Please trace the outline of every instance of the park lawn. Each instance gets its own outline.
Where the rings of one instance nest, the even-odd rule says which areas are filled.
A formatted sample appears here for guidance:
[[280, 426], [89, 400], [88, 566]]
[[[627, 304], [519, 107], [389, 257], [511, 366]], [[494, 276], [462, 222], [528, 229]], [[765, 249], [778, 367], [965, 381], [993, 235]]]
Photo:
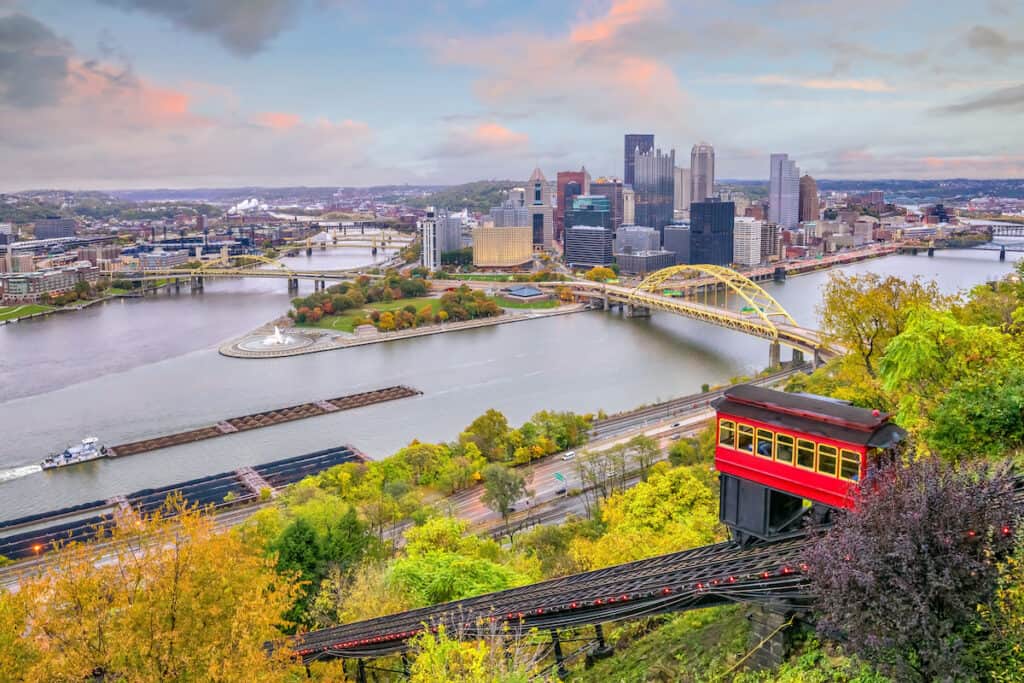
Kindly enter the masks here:
[[559, 301], [550, 299], [531, 301], [522, 301], [499, 296], [496, 299], [497, 304], [504, 308], [527, 309], [551, 309], [559, 306]]
[[5, 320], [9, 320], [43, 312], [55, 310], [54, 307], [36, 304], [23, 304], [25, 305], [5, 306], [0, 306], [0, 321]]
[[365, 318], [370, 310], [387, 311], [399, 310], [410, 304], [416, 307], [417, 311], [429, 304], [433, 313], [437, 313], [441, 304], [440, 298], [421, 297], [417, 298], [401, 299], [390, 302], [377, 302], [368, 304], [361, 309], [349, 309], [339, 315], [326, 315], [319, 321], [315, 323], [307, 322], [295, 325], [301, 328], [317, 328], [348, 332], [354, 332], [356, 320]]
[[444, 275], [444, 279], [466, 280], [477, 281], [514, 282], [514, 275], [496, 274], [453, 273]]

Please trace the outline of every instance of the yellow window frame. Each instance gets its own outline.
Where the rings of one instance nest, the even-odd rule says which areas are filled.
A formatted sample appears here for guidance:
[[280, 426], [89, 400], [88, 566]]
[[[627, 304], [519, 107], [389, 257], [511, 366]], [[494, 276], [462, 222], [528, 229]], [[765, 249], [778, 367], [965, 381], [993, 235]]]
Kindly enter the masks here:
[[[753, 454], [755, 445], [755, 428], [751, 425], [741, 423], [737, 423], [736, 449], [748, 453]], [[750, 451], [740, 446], [740, 439], [744, 434], [744, 433], [748, 433], [750, 438]]]
[[[845, 449], [841, 449], [840, 453], [839, 470], [839, 478], [848, 481], [858, 482], [860, 478], [861, 466], [861, 454], [857, 452]], [[843, 466], [848, 463], [854, 463], [856, 474], [854, 478], [843, 476]]]
[[[814, 441], [803, 439], [797, 439], [797, 447], [795, 453], [795, 457], [794, 461], [796, 466], [810, 471], [814, 471], [816, 462], [815, 458], [816, 450]], [[801, 464], [801, 454], [806, 451], [810, 451], [811, 464], [807, 465]]]
[[[793, 436], [785, 434], [778, 433], [776, 434], [775, 457], [775, 461], [792, 466], [795, 464], [796, 454], [796, 441]], [[780, 459], [779, 454], [784, 444], [789, 446], [789, 460]]]
[[[736, 448], [736, 423], [731, 420], [721, 419], [719, 422], [719, 430], [718, 441], [719, 445], [726, 446], [732, 448]], [[730, 431], [732, 436], [730, 441], [723, 441], [722, 436], [725, 429]]]
[[[757, 428], [755, 432], [754, 446], [753, 453], [759, 457], [765, 458], [770, 460], [774, 458], [775, 448], [774, 432], [766, 429]], [[769, 452], [766, 456], [760, 452], [760, 443], [762, 439], [767, 440], [769, 444]]]
[[[839, 449], [834, 446], [826, 444], [818, 444], [818, 449], [816, 465], [816, 472], [823, 475], [833, 477], [837, 477], [839, 464]], [[831, 471], [823, 469], [822, 464], [823, 458], [831, 458], [833, 465]]]

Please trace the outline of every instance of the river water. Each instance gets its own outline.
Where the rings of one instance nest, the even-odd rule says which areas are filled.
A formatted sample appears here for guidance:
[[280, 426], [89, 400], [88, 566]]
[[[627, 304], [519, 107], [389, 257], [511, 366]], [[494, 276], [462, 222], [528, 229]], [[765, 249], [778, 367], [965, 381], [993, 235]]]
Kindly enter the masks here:
[[[475, 417], [492, 406], [518, 424], [539, 409], [612, 412], [696, 391], [702, 386], [761, 369], [767, 364], [768, 342], [656, 311], [651, 319], [626, 319], [617, 313], [589, 312], [281, 359], [235, 359], [219, 356], [216, 346], [281, 314], [289, 305], [284, 282], [252, 279], [209, 281], [203, 294], [163, 294], [143, 300], [117, 300], [84, 310], [0, 327], [0, 520], [347, 443], [379, 458], [413, 440], [452, 440]], [[218, 419], [401, 383], [423, 390], [421, 396], [116, 460], [91, 463], [41, 474], [35, 466], [45, 455], [91, 434], [111, 445], [209, 424]], [[1004, 275], [1013, 265], [999, 262], [994, 252], [945, 251], [936, 256], [892, 256], [847, 266], [843, 270], [935, 279], [949, 293]], [[801, 324], [815, 325], [821, 286], [829, 276], [822, 272], [764, 285]], [[287, 259], [293, 266], [348, 267], [371, 262], [369, 252], [346, 249]]]

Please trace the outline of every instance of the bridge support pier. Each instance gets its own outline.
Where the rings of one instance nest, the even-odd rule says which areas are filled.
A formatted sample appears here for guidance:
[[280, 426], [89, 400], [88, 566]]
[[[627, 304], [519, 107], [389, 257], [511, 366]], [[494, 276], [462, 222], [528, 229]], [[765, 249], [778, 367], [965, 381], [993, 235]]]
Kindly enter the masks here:
[[173, 282], [174, 286], [174, 290], [176, 294], [180, 292], [180, 278], [174, 278]]
[[550, 629], [553, 647], [557, 668], [557, 674], [560, 680], [565, 680], [568, 676], [568, 671], [565, 666], [564, 656], [561, 646], [559, 635], [557, 629], [553, 628]]
[[790, 639], [790, 615], [765, 607], [758, 606], [751, 609], [746, 615], [751, 627], [749, 647], [758, 649], [749, 657], [745, 666], [746, 670], [755, 670], [772, 669], [782, 664], [788, 656], [791, 644]]
[[590, 667], [598, 660], [612, 656], [615, 650], [607, 645], [603, 631], [603, 626], [597, 623], [594, 628], [595, 629], [596, 645], [595, 649], [586, 655], [586, 666]]
[[929, 247], [928, 250], [927, 255], [930, 257], [934, 257], [935, 253], [935, 248], [933, 247]]
[[805, 361], [804, 356], [802, 351], [798, 349], [793, 349], [792, 354], [792, 364], [795, 366], [803, 364]]
[[637, 306], [630, 304], [627, 309], [627, 318], [649, 318], [651, 315], [649, 308], [642, 306]]
[[769, 357], [768, 368], [776, 368], [781, 367], [781, 345], [777, 340], [770, 343], [769, 352]]
[[298, 292], [298, 278], [289, 278], [287, 282], [288, 290], [289, 294], [296, 293]]
[[1006, 259], [1006, 249], [1005, 245], [1004, 245], [1000, 247], [999, 260], [999, 261], [1004, 262]]

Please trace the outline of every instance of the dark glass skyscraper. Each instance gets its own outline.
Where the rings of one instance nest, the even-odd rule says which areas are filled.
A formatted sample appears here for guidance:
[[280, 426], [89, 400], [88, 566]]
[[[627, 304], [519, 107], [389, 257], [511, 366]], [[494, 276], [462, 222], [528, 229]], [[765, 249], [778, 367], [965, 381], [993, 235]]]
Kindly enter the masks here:
[[654, 134], [626, 134], [624, 137], [624, 167], [623, 182], [627, 185], [634, 185], [634, 154], [637, 149], [642, 153], [650, 152], [654, 147]]
[[635, 195], [635, 224], [654, 228], [662, 234], [665, 226], [673, 222], [674, 200], [674, 186], [675, 152], [671, 149], [668, 154], [662, 154], [660, 149], [644, 153], [634, 152], [634, 166], [635, 180], [633, 184]]
[[734, 246], [733, 242], [735, 207], [734, 202], [723, 202], [717, 199], [709, 199], [691, 204], [690, 223], [690, 244], [689, 263], [694, 264], [728, 265], [732, 263]]

